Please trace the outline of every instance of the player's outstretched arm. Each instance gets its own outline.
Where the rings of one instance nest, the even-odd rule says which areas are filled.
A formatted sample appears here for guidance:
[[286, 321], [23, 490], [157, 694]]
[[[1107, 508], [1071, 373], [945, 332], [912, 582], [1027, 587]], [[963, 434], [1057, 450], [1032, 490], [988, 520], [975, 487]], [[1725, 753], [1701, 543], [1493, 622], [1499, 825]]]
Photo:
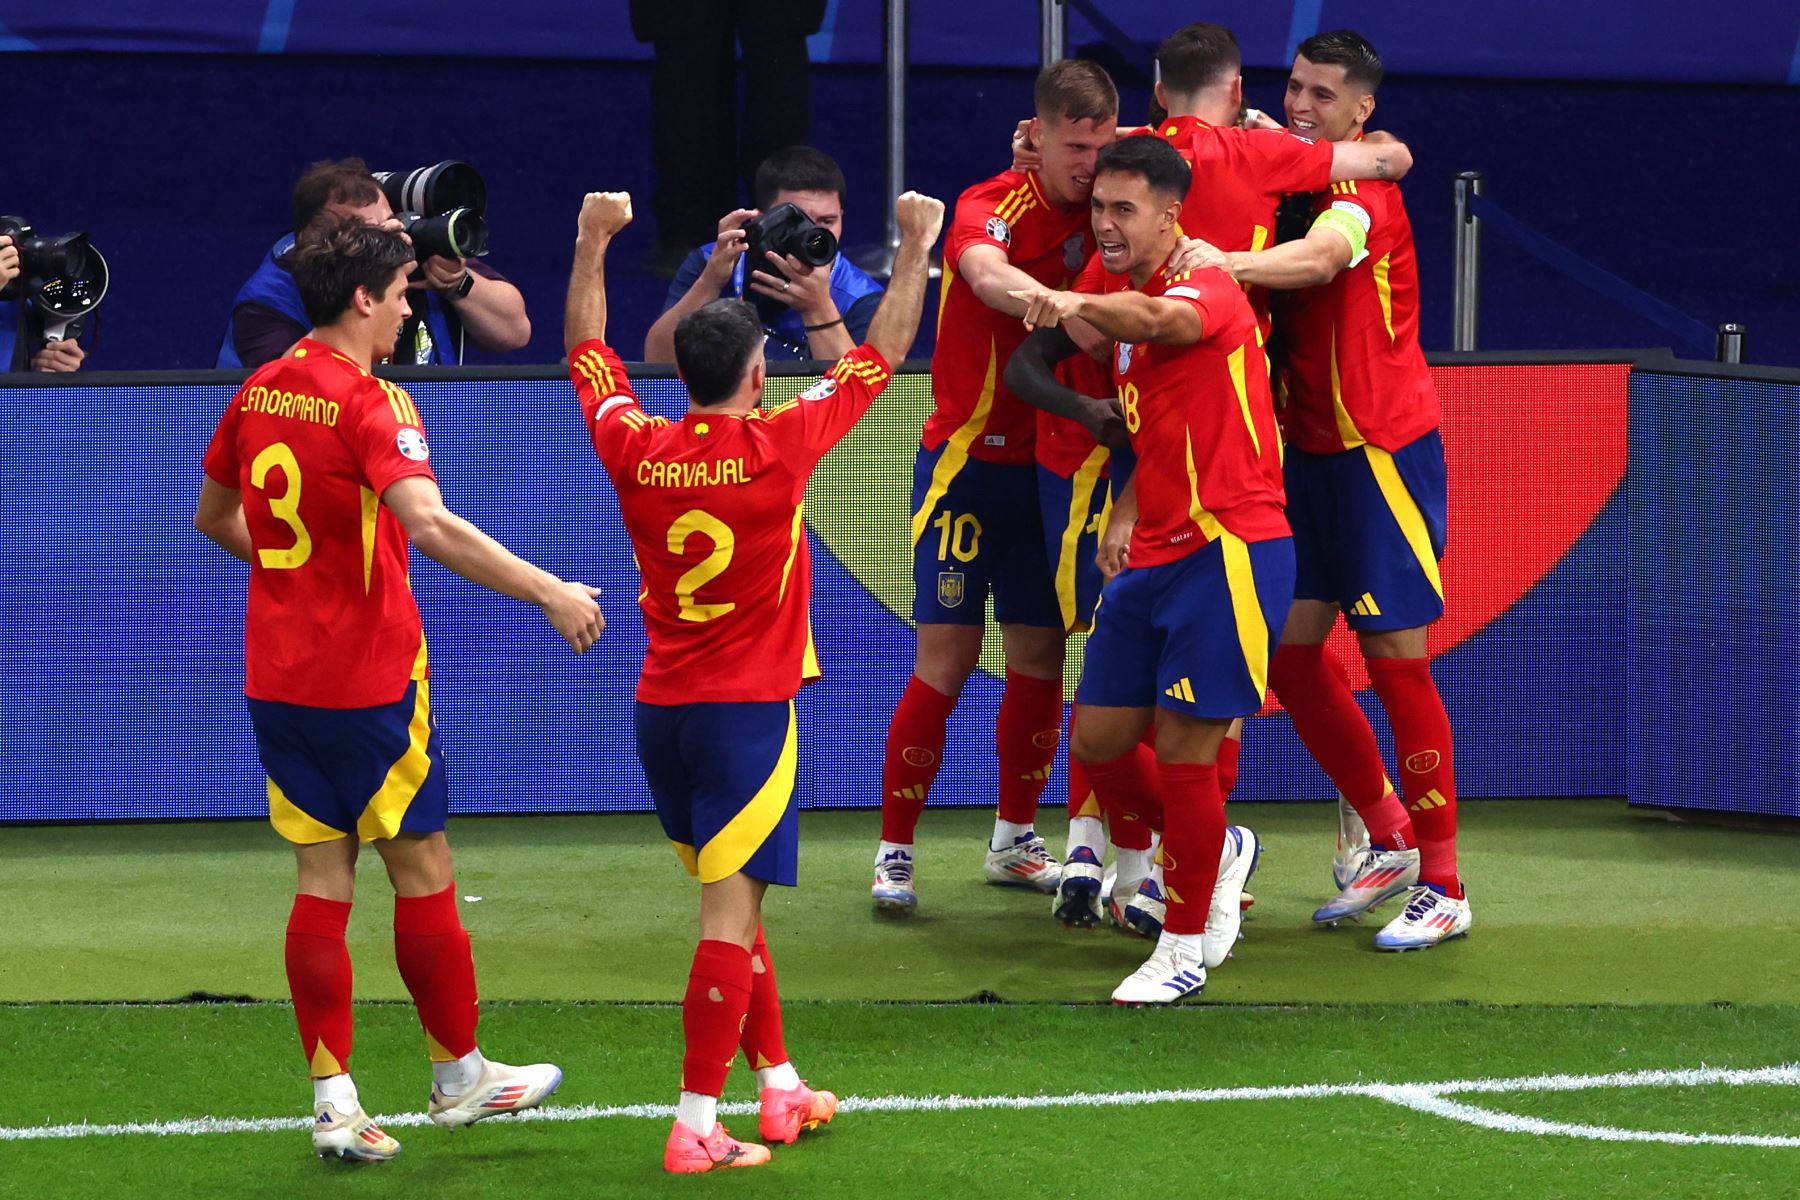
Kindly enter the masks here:
[[1023, 319], [1028, 329], [1055, 329], [1077, 319], [1085, 321], [1109, 341], [1190, 345], [1199, 342], [1205, 334], [1199, 312], [1190, 304], [1166, 297], [1154, 297], [1133, 291], [1102, 295], [1050, 289], [1034, 283], [1029, 288], [1011, 293], [1024, 308]]
[[243, 508], [241, 491], [220, 484], [207, 476], [203, 481], [194, 519], [195, 527], [233, 556], [247, 563], [251, 563], [253, 549]]
[[1115, 448], [1128, 444], [1128, 434], [1121, 414], [1113, 402], [1085, 396], [1062, 384], [1054, 375], [1054, 365], [1082, 351], [1067, 331], [1058, 327], [1035, 330], [1010, 358], [1004, 374], [1005, 385], [1027, 403], [1042, 410], [1080, 422], [1097, 441]]
[[437, 483], [427, 476], [408, 476], [389, 486], [380, 498], [400, 519], [409, 537], [422, 553], [472, 582], [540, 607], [559, 634], [580, 654], [594, 644], [604, 629], [604, 619], [594, 598], [600, 591], [584, 584], [564, 581], [515, 555], [477, 527], [450, 511], [444, 504]]
[[1303, 238], [1262, 251], [1226, 253], [1221, 265], [1241, 283], [1281, 290], [1291, 290], [1325, 285], [1352, 263], [1362, 251], [1365, 236], [1359, 223], [1348, 214], [1329, 209]]
[[631, 198], [628, 192], [588, 193], [584, 198], [578, 221], [578, 231], [565, 311], [564, 333], [566, 353], [588, 340], [604, 341], [607, 317], [604, 278], [604, 257], [611, 239], [632, 220]]
[[1413, 157], [1407, 146], [1389, 133], [1378, 131], [1367, 135], [1360, 141], [1334, 143], [1331, 179], [1334, 183], [1350, 180], [1379, 180], [1396, 181], [1405, 175], [1413, 164]]
[[891, 364], [901, 362], [911, 349], [921, 319], [928, 276], [929, 253], [942, 228], [945, 211], [943, 201], [908, 190], [895, 200], [895, 213], [901, 237], [888, 287], [870, 324], [865, 342]]

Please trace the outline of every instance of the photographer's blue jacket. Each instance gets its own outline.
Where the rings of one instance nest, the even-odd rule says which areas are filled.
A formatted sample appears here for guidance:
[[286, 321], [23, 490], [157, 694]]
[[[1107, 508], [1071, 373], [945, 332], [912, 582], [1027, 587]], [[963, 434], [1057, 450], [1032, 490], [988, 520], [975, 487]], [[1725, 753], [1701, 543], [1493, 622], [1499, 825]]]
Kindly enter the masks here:
[[[234, 315], [241, 305], [253, 303], [277, 313], [305, 329], [311, 328], [296, 282], [290, 269], [281, 261], [293, 248], [296, 236], [290, 232], [276, 242], [258, 268], [234, 298], [216, 363], [221, 368], [241, 368], [245, 365], [238, 355], [234, 339]], [[430, 356], [418, 365], [455, 365], [455, 336], [448, 314], [448, 304], [434, 293], [427, 293], [425, 320], [431, 339]]]
[[[807, 360], [812, 358], [801, 315], [745, 289], [745, 257], [741, 256], [734, 266], [731, 284], [721, 292], [721, 297], [747, 299], [756, 304], [765, 330], [765, 358], [772, 360]], [[840, 254], [832, 262], [829, 284], [833, 299], [854, 343], [862, 344], [884, 289], [881, 284]], [[715, 248], [716, 242], [697, 248], [686, 258], [671, 284], [662, 312], [666, 312], [684, 297], [700, 277]]]

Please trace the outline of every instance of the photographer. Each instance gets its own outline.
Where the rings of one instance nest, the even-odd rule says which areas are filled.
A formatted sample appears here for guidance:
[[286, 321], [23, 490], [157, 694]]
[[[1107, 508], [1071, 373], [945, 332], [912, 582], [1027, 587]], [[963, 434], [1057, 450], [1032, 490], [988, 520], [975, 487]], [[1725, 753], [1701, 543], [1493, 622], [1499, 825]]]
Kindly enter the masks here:
[[[462, 361], [462, 335], [484, 350], [501, 354], [527, 345], [532, 328], [519, 290], [480, 258], [425, 257], [410, 283], [414, 310], [403, 326], [391, 362], [402, 365], [456, 365]], [[290, 233], [280, 238], [236, 296], [216, 365], [255, 368], [282, 356], [309, 328], [290, 264], [296, 235]], [[294, 229], [305, 229], [321, 211], [358, 216], [373, 226], [391, 222], [394, 212], [379, 183], [359, 158], [314, 163], [298, 180], [293, 193]]]
[[644, 362], [674, 362], [674, 330], [684, 316], [723, 296], [752, 300], [764, 331], [767, 360], [835, 360], [862, 342], [881, 297], [882, 286], [839, 253], [827, 266], [812, 268], [792, 255], [765, 251], [765, 263], [745, 262], [750, 224], [782, 204], [793, 204], [815, 225], [838, 238], [842, 237], [845, 184], [841, 169], [829, 155], [809, 146], [791, 146], [778, 151], [759, 165], [756, 175], [756, 210], [736, 210], [720, 220], [718, 240], [691, 252], [671, 284], [664, 311], [646, 335]]
[[[0, 300], [0, 371], [15, 372], [32, 371], [62, 373], [73, 373], [81, 368], [86, 353], [75, 339], [71, 338], [50, 342], [44, 340], [41, 320], [24, 299]], [[22, 265], [19, 251], [10, 235], [0, 234], [0, 293], [11, 287], [20, 274]]]

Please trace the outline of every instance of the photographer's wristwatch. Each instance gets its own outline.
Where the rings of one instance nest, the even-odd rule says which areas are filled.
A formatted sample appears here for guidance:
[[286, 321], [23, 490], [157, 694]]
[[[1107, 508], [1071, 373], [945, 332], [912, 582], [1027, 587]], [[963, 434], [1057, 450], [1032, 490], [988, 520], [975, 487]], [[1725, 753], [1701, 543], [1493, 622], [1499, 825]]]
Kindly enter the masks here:
[[473, 288], [474, 272], [467, 270], [461, 280], [448, 294], [448, 299], [459, 300], [466, 298]]

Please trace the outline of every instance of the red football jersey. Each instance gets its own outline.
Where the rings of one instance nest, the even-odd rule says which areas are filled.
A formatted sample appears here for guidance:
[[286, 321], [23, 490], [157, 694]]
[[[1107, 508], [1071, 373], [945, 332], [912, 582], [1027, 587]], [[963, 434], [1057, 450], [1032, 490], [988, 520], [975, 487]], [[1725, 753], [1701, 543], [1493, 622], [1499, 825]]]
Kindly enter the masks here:
[[[1073, 477], [1089, 460], [1098, 444], [1081, 424], [1075, 421], [1040, 410], [1037, 417], [1036, 440], [1036, 459], [1039, 464], [1065, 479]], [[1083, 351], [1057, 363], [1054, 373], [1058, 381], [1080, 394], [1097, 398], [1108, 398], [1115, 394], [1109, 367]]]
[[217, 484], [240, 490], [253, 549], [246, 620], [246, 694], [252, 698], [327, 708], [368, 707], [398, 701], [411, 681], [426, 676], [426, 653], [420, 618], [408, 579], [408, 541], [399, 520], [379, 500], [390, 484], [410, 476], [433, 477], [422, 422], [410, 396], [322, 343], [306, 337], [286, 356], [259, 367], [233, 397], [205, 453], [204, 470]]
[[[1227, 531], [1247, 542], [1287, 536], [1279, 437], [1258, 325], [1244, 292], [1222, 271], [1210, 268], [1169, 278], [1159, 269], [1142, 291], [1193, 305], [1203, 322], [1203, 339], [1190, 346], [1118, 343], [1114, 350], [1113, 375], [1135, 455], [1139, 518], [1129, 550], [1132, 567], [1152, 566], [1181, 559]], [[1076, 291], [1109, 294], [1132, 289], [1128, 275], [1105, 272], [1096, 260], [1077, 282]]]
[[588, 341], [570, 355], [571, 374], [597, 452], [615, 487], [643, 582], [639, 598], [649, 642], [636, 699], [656, 705], [787, 700], [819, 673], [811, 639], [809, 612], [811, 573], [802, 509], [807, 481], [824, 454], [848, 432], [890, 380], [889, 365], [866, 344], [848, 353], [794, 402], [741, 415], [692, 411], [677, 422], [647, 415], [640, 407], [616, 352], [600, 341]]
[[1291, 292], [1283, 310], [1289, 357], [1285, 378], [1288, 393], [1287, 432], [1293, 446], [1310, 453], [1335, 453], [1367, 443], [1389, 451], [1397, 450], [1440, 425], [1439, 400], [1418, 341], [1419, 291], [1412, 232], [1398, 185], [1387, 182], [1351, 182], [1336, 185], [1316, 204], [1318, 213], [1334, 208], [1348, 213], [1367, 228], [1366, 254], [1324, 286]]
[[[1200, 238], [1227, 252], [1262, 250], [1273, 242], [1276, 211], [1284, 194], [1320, 191], [1330, 187], [1333, 149], [1330, 142], [1312, 142], [1282, 131], [1213, 126], [1191, 115], [1166, 119], [1154, 131], [1174, 146], [1190, 164], [1193, 176], [1178, 220], [1184, 235]], [[1266, 337], [1270, 327], [1270, 304], [1266, 289], [1252, 288], [1251, 301]]]
[[1027, 335], [1021, 320], [986, 306], [956, 270], [962, 254], [975, 245], [993, 245], [1006, 253], [1011, 264], [1046, 286], [1063, 288], [1077, 275], [1093, 247], [1090, 210], [1085, 204], [1064, 212], [1048, 202], [1035, 173], [1007, 171], [966, 190], [958, 199], [945, 239], [936, 347], [932, 359], [934, 409], [924, 425], [921, 442], [928, 451], [950, 442], [951, 450], [979, 460], [1011, 464], [1033, 462], [1036, 412], [1003, 385], [1006, 363]]

